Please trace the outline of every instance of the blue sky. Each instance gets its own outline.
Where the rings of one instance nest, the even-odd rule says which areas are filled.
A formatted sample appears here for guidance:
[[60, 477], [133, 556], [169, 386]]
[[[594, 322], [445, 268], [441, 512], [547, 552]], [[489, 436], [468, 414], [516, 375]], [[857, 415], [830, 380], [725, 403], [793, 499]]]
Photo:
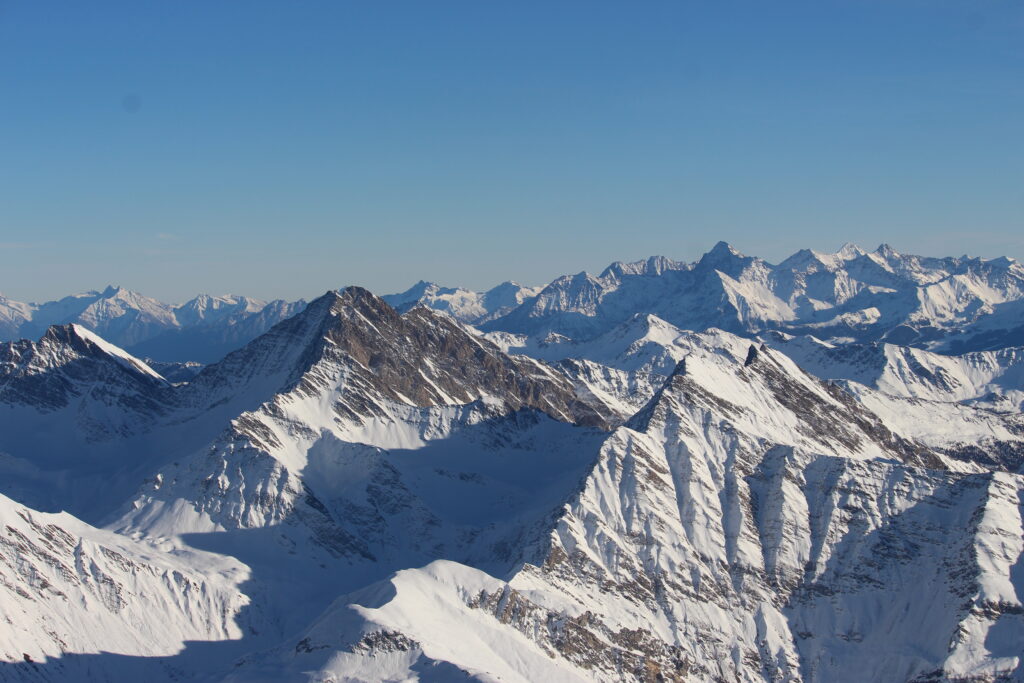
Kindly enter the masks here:
[[508, 278], [537, 284], [562, 274], [656, 254], [691, 260], [720, 239], [775, 261], [803, 246], [833, 250], [849, 239], [873, 248], [881, 241], [913, 253], [1024, 256], [1024, 5], [1008, 1], [627, 2], [0, 2], [0, 291], [17, 299], [40, 300], [113, 282], [171, 301], [202, 291], [293, 298], [356, 282], [381, 293], [403, 289], [420, 278], [483, 289]]

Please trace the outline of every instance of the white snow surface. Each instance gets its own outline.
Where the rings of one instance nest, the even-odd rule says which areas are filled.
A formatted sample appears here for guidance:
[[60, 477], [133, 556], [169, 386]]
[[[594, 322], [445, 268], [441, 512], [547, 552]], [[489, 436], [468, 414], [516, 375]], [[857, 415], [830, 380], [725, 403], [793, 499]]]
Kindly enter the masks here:
[[[752, 339], [714, 326], [691, 332], [649, 311], [627, 313], [600, 333], [582, 337], [580, 318], [566, 318], [563, 330], [462, 332], [445, 317], [411, 309], [406, 328], [371, 294], [323, 297], [181, 386], [171, 386], [146, 364], [77, 323], [0, 351], [0, 680], [383, 681], [387, 680], [576, 681], [991, 681], [1024, 679], [1024, 550], [1020, 352], [1013, 348], [952, 356], [881, 342], [844, 344], [771, 331]], [[797, 253], [785, 266], [805, 279], [782, 287], [780, 271], [723, 245], [694, 265], [659, 259], [610, 266], [600, 277], [576, 276], [519, 303], [534, 310], [607, 314], [606, 286], [655, 295], [662, 279], [704, 273], [723, 287], [719, 304], [749, 323], [820, 310], [831, 321], [838, 302], [888, 295], [908, 282], [928, 293], [928, 318], [964, 317], [963, 297], [1010, 297], [1015, 263], [948, 261], [846, 247], [835, 254]], [[605, 428], [575, 424], [563, 396], [534, 396], [528, 405], [509, 387], [565, 388], [615, 422]], [[983, 269], [1004, 269], [1008, 284], [994, 293], [971, 280]], [[445, 362], [448, 352], [488, 370], [472, 376]], [[686, 297], [666, 303], [665, 313], [710, 309]], [[951, 285], [947, 269], [962, 267], [964, 276]], [[487, 342], [521, 358], [512, 364]]]

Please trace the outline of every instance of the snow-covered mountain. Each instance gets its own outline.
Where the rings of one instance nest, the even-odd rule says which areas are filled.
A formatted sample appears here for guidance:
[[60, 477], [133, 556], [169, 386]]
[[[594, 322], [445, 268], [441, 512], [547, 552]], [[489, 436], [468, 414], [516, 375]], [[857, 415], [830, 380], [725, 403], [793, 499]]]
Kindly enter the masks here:
[[[1024, 266], [1012, 258], [935, 258], [901, 254], [885, 244], [870, 252], [849, 243], [833, 254], [803, 249], [775, 266], [758, 257], [744, 256], [722, 241], [693, 264], [658, 256], [632, 263], [614, 262], [597, 276], [585, 273], [563, 276], [542, 287], [528, 287], [509, 281], [482, 292], [421, 281], [402, 293], [387, 295], [382, 298], [402, 313], [418, 305], [445, 312], [457, 320], [483, 329], [542, 338], [553, 333], [583, 342], [598, 337], [636, 315], [654, 315], [680, 328], [697, 331], [716, 328], [748, 336], [772, 330], [799, 335], [811, 334], [827, 342], [881, 341], [951, 354], [1024, 345]], [[161, 362], [214, 362], [301, 310], [306, 302], [262, 301], [240, 296], [199, 296], [181, 305], [166, 304], [121, 287], [110, 287], [41, 304], [22, 303], [0, 296], [0, 341], [39, 337], [51, 324], [79, 324], [137, 355]]]
[[[48, 327], [37, 339], [0, 343], [0, 681], [306, 681], [977, 681], [1024, 680], [1024, 511], [1024, 357], [1018, 347], [951, 355], [907, 346], [899, 330], [845, 325], [865, 333], [857, 342], [817, 324], [871, 302], [885, 320], [910, 327], [898, 306], [911, 286], [928, 320], [959, 320], [958, 339], [1003, 314], [920, 291], [971, 281], [971, 296], [1012, 299], [1018, 265], [975, 260], [923, 259], [848, 247], [833, 256], [804, 252], [775, 267], [721, 245], [693, 265], [658, 258], [559, 280], [538, 293], [512, 284], [493, 298], [424, 284], [385, 300], [357, 287], [329, 292], [291, 314], [282, 306], [262, 321], [268, 328], [203, 367], [124, 350], [79, 321]], [[178, 333], [261, 316], [267, 308], [243, 298], [206, 298], [174, 315]], [[142, 330], [142, 313], [109, 329]], [[952, 322], [932, 339], [952, 340]], [[131, 297], [112, 294], [103, 311]]]
[[120, 287], [110, 286], [102, 291], [92, 291], [41, 304], [25, 304], [0, 296], [0, 341], [39, 337], [51, 325], [77, 324], [140, 356], [152, 356], [163, 362], [212, 362], [258, 336], [280, 321], [300, 311], [306, 303], [301, 301], [291, 303], [281, 300], [266, 302], [246, 297], [201, 295], [181, 305], [170, 305]]
[[509, 313], [483, 324], [483, 329], [539, 336], [555, 333], [576, 339], [592, 339], [637, 314], [653, 314], [683, 329], [702, 330], [714, 327], [745, 335], [772, 329], [829, 339], [871, 341], [885, 339], [900, 344], [959, 351], [992, 349], [1024, 343], [1024, 327], [1019, 320], [1024, 298], [1024, 266], [1012, 259], [928, 258], [901, 254], [884, 244], [872, 253], [848, 244], [833, 255], [803, 249], [776, 266], [756, 257], [744, 256], [722, 241], [699, 260], [688, 265], [657, 257], [633, 264], [614, 264], [596, 277], [585, 273], [559, 278]]
[[423, 305], [449, 314], [461, 322], [472, 324], [481, 324], [504, 315], [533, 297], [540, 291], [540, 287], [526, 287], [511, 281], [500, 284], [493, 288], [484, 292], [476, 292], [461, 288], [448, 288], [424, 281], [420, 281], [404, 292], [381, 297], [388, 303], [400, 311], [405, 311], [417, 305]]

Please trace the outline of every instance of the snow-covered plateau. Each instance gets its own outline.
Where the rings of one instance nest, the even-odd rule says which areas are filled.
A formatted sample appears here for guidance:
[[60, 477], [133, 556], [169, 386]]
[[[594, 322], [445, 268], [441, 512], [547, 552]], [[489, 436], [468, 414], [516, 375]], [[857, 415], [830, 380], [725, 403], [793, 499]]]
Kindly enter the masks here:
[[1024, 268], [1012, 259], [926, 258], [847, 246], [832, 255], [804, 250], [775, 266], [722, 244], [693, 264], [657, 257], [529, 287], [509, 282], [484, 293], [420, 282], [405, 293], [380, 297], [356, 286], [331, 292], [306, 303], [203, 296], [174, 307], [117, 287], [38, 305], [1, 299], [0, 392], [0, 681], [755, 681], [858, 682], [1024, 681], [1024, 347]]

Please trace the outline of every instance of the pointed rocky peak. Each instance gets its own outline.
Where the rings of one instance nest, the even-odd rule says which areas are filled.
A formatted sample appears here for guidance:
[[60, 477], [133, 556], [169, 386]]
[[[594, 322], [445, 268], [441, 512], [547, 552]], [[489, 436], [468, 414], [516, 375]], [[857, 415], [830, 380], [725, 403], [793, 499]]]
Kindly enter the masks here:
[[344, 298], [340, 292], [332, 290], [312, 301], [296, 314], [279, 322], [243, 347], [228, 354], [218, 362], [206, 366], [189, 385], [188, 391], [194, 395], [193, 401], [202, 403], [237, 401], [241, 409], [251, 409], [297, 381], [308, 368], [322, 357], [328, 332], [339, 323], [339, 311], [353, 311], [352, 302], [358, 297], [353, 293]]
[[429, 291], [439, 290], [441, 285], [421, 279], [406, 291], [406, 293], [420, 295]]
[[294, 392], [305, 399], [337, 392], [338, 399], [331, 399], [341, 414], [358, 422], [381, 415], [387, 404], [423, 407], [466, 404], [489, 397], [513, 409], [536, 408], [559, 420], [595, 425], [607, 424], [598, 410], [577, 398], [572, 383], [559, 373], [531, 359], [507, 356], [496, 345], [474, 336], [450, 316], [420, 305], [402, 315], [380, 298], [360, 286], [331, 291], [312, 301], [303, 312], [275, 326], [267, 333], [215, 365], [207, 367], [188, 386], [194, 391], [206, 389], [223, 395], [223, 384], [234, 385], [230, 393], [256, 406], [278, 394]]
[[377, 414], [387, 402], [421, 407], [463, 405], [489, 397], [515, 410], [526, 407], [538, 409], [559, 420], [602, 426], [607, 423], [595, 408], [577, 398], [572, 383], [557, 372], [532, 359], [508, 356], [493, 344], [472, 335], [450, 316], [419, 306], [401, 315], [380, 298], [360, 287], [350, 287], [340, 292], [331, 292], [312, 303], [304, 316], [324, 318], [319, 333], [324, 342], [313, 341], [309, 363], [295, 387], [304, 395], [320, 394], [332, 385], [344, 396], [338, 403], [350, 418], [361, 420]]
[[[38, 341], [24, 340], [0, 345], [0, 402], [27, 404], [50, 410], [63, 406], [73, 395], [94, 394], [100, 402], [118, 401], [127, 396], [137, 396], [140, 392], [147, 393], [159, 386], [167, 385], [166, 380], [144, 362], [98, 336], [81, 325], [69, 324], [50, 326]], [[94, 391], [102, 385], [103, 391]]]
[[697, 268], [718, 270], [730, 275], [736, 274], [752, 261], [752, 257], [746, 257], [724, 241], [720, 241], [696, 263]]
[[759, 355], [759, 351], [756, 345], [751, 344], [748, 349], [748, 351], [744, 363], [744, 367], [748, 367], [754, 363], [757, 359]]
[[619, 326], [617, 335], [622, 337], [653, 341], [662, 345], [669, 345], [685, 332], [653, 313], [637, 313], [629, 320]]
[[325, 297], [332, 297], [331, 310], [346, 317], [350, 317], [352, 313], [364, 316], [371, 322], [375, 319], [381, 319], [394, 320], [400, 317], [398, 311], [381, 298], [375, 295], [368, 290], [358, 286], [349, 286], [339, 291], [328, 293]]
[[881, 243], [874, 253], [886, 260], [892, 260], [899, 259], [903, 256], [887, 243]]
[[696, 346], [686, 355], [648, 405], [627, 423], [635, 431], [647, 431], [654, 425], [664, 428], [680, 420], [692, 421], [689, 433], [698, 434], [707, 423], [729, 424], [724, 433], [739, 431], [755, 438], [817, 452], [860, 458], [891, 458], [918, 465], [941, 467], [940, 463], [920, 448], [893, 435], [876, 416], [839, 388], [828, 384], [804, 371], [785, 355], [770, 352], [768, 346], [746, 343], [746, 355], [722, 354], [711, 348]]
[[130, 371], [137, 372], [162, 383], [167, 382], [161, 375], [150, 367], [143, 361], [137, 358], [120, 348], [110, 343], [81, 325], [74, 324], [63, 327], [70, 328], [70, 334], [88, 347], [99, 351]]
[[322, 337], [329, 329], [337, 327], [340, 321], [355, 321], [362, 326], [371, 326], [376, 322], [383, 320], [395, 321], [401, 317], [395, 309], [383, 300], [362, 287], [350, 286], [340, 290], [331, 290], [313, 300], [297, 315], [278, 324], [267, 333], [277, 335], [290, 334], [300, 329], [311, 330], [313, 338]]
[[710, 258], [714, 259], [732, 257], [742, 258], [744, 256], [728, 243], [724, 241], [719, 241], [705, 254], [705, 258]]

